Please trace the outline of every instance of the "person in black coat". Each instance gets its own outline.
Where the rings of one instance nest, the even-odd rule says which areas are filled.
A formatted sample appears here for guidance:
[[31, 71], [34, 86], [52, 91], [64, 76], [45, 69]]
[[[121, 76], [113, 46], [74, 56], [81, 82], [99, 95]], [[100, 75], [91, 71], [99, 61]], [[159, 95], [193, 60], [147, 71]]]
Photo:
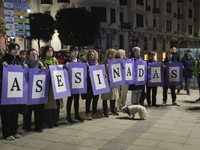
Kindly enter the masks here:
[[[165, 69], [164, 72], [164, 80], [163, 95], [163, 105], [166, 105], [167, 101], [167, 92], [169, 87], [171, 90], [172, 105], [178, 105], [178, 103], [176, 101], [175, 86], [167, 86], [165, 80], [166, 76], [165, 73]], [[164, 70], [166, 67], [166, 63], [172, 63], [176, 62], [172, 56], [172, 54], [169, 50], [166, 54], [166, 57], [164, 61], [163, 62], [164, 66]]]
[[[192, 79], [195, 64], [195, 60], [194, 59], [191, 55], [192, 52], [189, 48], [186, 52], [186, 53], [181, 60], [181, 63], [182, 61], [184, 67], [183, 72], [183, 77], [187, 79], [186, 89], [187, 91], [187, 95], [190, 95], [190, 87], [191, 77]], [[180, 85], [177, 92], [178, 94], [180, 91]]]
[[[17, 134], [18, 125], [18, 121], [19, 105], [17, 104], [13, 105], [1, 105], [1, 116], [2, 130], [3, 138], [7, 139], [8, 140], [14, 140], [23, 136], [18, 133]], [[3, 66], [4, 64], [7, 68], [8, 65], [21, 65], [21, 61], [18, 54], [19, 54], [20, 45], [19, 47], [19, 45], [15, 43], [11, 43], [8, 47], [8, 53], [2, 58], [1, 73], [1, 80], [2, 78]]]

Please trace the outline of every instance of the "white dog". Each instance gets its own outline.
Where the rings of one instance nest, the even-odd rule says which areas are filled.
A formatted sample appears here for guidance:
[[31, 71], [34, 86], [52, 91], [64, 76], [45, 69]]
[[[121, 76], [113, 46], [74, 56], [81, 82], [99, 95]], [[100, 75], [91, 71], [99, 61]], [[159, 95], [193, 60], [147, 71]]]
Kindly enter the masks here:
[[122, 111], [123, 113], [127, 113], [131, 118], [135, 118], [135, 114], [138, 113], [141, 119], [147, 119], [148, 115], [148, 111], [147, 113], [146, 108], [140, 105], [132, 105], [130, 106], [124, 106], [122, 109]]

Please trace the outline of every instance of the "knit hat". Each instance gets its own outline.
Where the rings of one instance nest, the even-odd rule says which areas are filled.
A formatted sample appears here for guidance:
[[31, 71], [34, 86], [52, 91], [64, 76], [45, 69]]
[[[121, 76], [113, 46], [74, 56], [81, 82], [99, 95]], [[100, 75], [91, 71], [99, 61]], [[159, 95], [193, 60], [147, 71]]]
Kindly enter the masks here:
[[186, 54], [188, 52], [192, 52], [192, 50], [191, 49], [187, 49]]
[[154, 54], [155, 56], [155, 52], [153, 51], [151, 51], [147, 54], [150, 56], [152, 54]]

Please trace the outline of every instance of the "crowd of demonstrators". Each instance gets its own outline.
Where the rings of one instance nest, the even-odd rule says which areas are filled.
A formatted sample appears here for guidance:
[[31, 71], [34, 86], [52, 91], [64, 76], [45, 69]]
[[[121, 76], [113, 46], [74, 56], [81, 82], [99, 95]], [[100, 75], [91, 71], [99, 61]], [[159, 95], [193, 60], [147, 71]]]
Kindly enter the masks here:
[[[103, 116], [108, 117], [109, 117], [107, 111], [107, 100], [110, 100], [110, 105], [111, 113], [114, 115], [120, 115], [116, 112], [115, 107], [116, 99], [119, 99], [119, 95], [118, 86], [114, 87], [110, 87], [110, 92], [102, 94], [101, 97], [102, 100], [103, 98]], [[110, 60], [115, 59], [115, 55], [116, 51], [115, 49], [108, 49], [106, 53], [106, 57], [103, 62], [103, 63], [105, 66], [107, 77], [108, 75], [108, 64], [107, 60]], [[108, 76], [108, 80], [109, 82], [109, 78]]]
[[[116, 110], [120, 111], [122, 108], [122, 107], [126, 105], [126, 102], [128, 90], [129, 85], [121, 85], [123, 86], [119, 86], [119, 99], [117, 99], [118, 109]], [[127, 59], [126, 56], [125, 50], [121, 49], [120, 49], [116, 51], [116, 58], [122, 58], [126, 60]]]
[[[148, 81], [147, 83], [147, 87], [146, 85], [147, 89], [146, 87], [147, 91], [147, 99], [148, 105], [149, 107], [153, 106], [158, 107], [160, 106], [156, 104], [157, 89], [157, 86], [148, 86]], [[149, 69], [149, 65], [152, 63], [160, 63], [156, 60], [155, 53], [156, 52], [150, 51], [148, 55], [149, 56], [148, 59], [147, 64], [148, 68], [147, 72]], [[151, 89], [152, 91], [152, 104], [151, 101]]]
[[[98, 53], [93, 49], [89, 49], [85, 55], [87, 66], [87, 94], [82, 94], [82, 99], [86, 99], [85, 104], [86, 111], [86, 115], [85, 119], [90, 120], [94, 118], [109, 117], [107, 111], [108, 109], [107, 100], [110, 100], [110, 104], [111, 114], [115, 115], [119, 115], [115, 109], [116, 99], [118, 106], [118, 111], [122, 107], [126, 105], [126, 102], [128, 90], [132, 90], [130, 102], [134, 105], [139, 105], [139, 101], [141, 97], [141, 93], [145, 91], [145, 85], [141, 85], [137, 86], [135, 84], [118, 86], [116, 87], [110, 87], [110, 92], [108, 93], [101, 94], [101, 96], [103, 107], [103, 112], [102, 117], [97, 110], [97, 106], [100, 95], [94, 95], [92, 89], [91, 80], [91, 76], [89, 72], [89, 66], [94, 66], [99, 65], [98, 60]], [[50, 65], [58, 65], [58, 62], [54, 56], [55, 54], [53, 47], [49, 46], [43, 46], [40, 54], [41, 60], [38, 56], [37, 50], [33, 49], [27, 51], [19, 51], [20, 47], [17, 43], [11, 43], [8, 47], [8, 51], [2, 59], [1, 63], [2, 63], [0, 70], [0, 79], [2, 79], [3, 66], [14, 65], [23, 65], [24, 68], [28, 66], [29, 68], [40, 69], [42, 71], [48, 69]], [[31, 127], [32, 111], [34, 111], [35, 127], [33, 130], [39, 133], [43, 132], [43, 128], [45, 127], [49, 128], [58, 127], [60, 108], [64, 107], [62, 99], [54, 100], [52, 85], [50, 80], [48, 103], [44, 104], [33, 105], [29, 105], [27, 113], [23, 115], [23, 126], [22, 128], [24, 132], [28, 132], [32, 130]], [[2, 134], [5, 139], [9, 140], [13, 140], [17, 138], [21, 138], [23, 136], [17, 132], [18, 128], [18, 121], [19, 105], [1, 105], [1, 112]], [[187, 50], [186, 54], [181, 60], [183, 64], [184, 68], [183, 73], [183, 77], [187, 78], [187, 91], [189, 94], [190, 84], [190, 78], [191, 80], [193, 69], [194, 71], [194, 76], [197, 77], [198, 84], [199, 90], [199, 98], [200, 96], [200, 59], [198, 59], [195, 66], [194, 58], [191, 55], [191, 50]], [[79, 100], [80, 94], [72, 94], [67, 100], [66, 108], [67, 112], [66, 121], [68, 124], [72, 124], [76, 121], [81, 122], [85, 121], [79, 116]], [[126, 57], [125, 50], [121, 49], [117, 50], [113, 49], [108, 49], [106, 53], [106, 57], [102, 64], [106, 65], [105, 66], [108, 81], [109, 81], [108, 72], [109, 67], [107, 60], [110, 60], [122, 58], [126, 61]], [[146, 84], [147, 98], [147, 102], [149, 107], [153, 106], [157, 106], [156, 99], [157, 91], [157, 87], [151, 87]], [[75, 45], [70, 48], [70, 58], [65, 60], [64, 64], [68, 70], [69, 62], [79, 63], [80, 62], [78, 54], [79, 54], [79, 49]], [[169, 87], [171, 90], [172, 105], [178, 105], [176, 99], [175, 86], [166, 86], [166, 83], [164, 81], [163, 94], [163, 105], [166, 105], [167, 101], [167, 91]], [[172, 52], [167, 52], [165, 60], [163, 61], [164, 69], [166, 68], [167, 63], [174, 63], [180, 61], [180, 57], [176, 51], [174, 51], [175, 47], [174, 46]], [[131, 54], [131, 58], [135, 61], [144, 61], [140, 56], [140, 47], [133, 47]], [[158, 63], [155, 57], [155, 53], [150, 50], [147, 65], [151, 63]], [[72, 102], [74, 99], [74, 104], [75, 116], [72, 120], [71, 112]], [[152, 88], [152, 105], [150, 96], [151, 92]], [[90, 107], [92, 101], [92, 114], [90, 111]], [[200, 98], [196, 100], [200, 102]], [[2, 87], [1, 83], [0, 81], [0, 87]]]
[[[171, 91], [172, 105], [178, 105], [178, 102], [177, 104], [176, 99], [175, 86], [168, 86], [167, 87], [166, 82], [165, 78], [166, 78], [165, 72], [164, 75], [164, 80], [163, 95], [163, 105], [166, 105], [167, 101], [167, 92], [169, 87]], [[166, 64], [169, 63], [175, 63], [176, 61], [172, 56], [172, 52], [168, 51], [166, 54], [166, 57], [164, 61], [163, 60], [164, 68], [164, 72], [167, 71], [165, 70], [166, 68]]]
[[[186, 85], [187, 95], [190, 95], [190, 87], [191, 77], [192, 79], [195, 64], [195, 60], [194, 59], [191, 55], [192, 52], [189, 48], [186, 52], [186, 54], [182, 57], [181, 61], [183, 64], [184, 69], [183, 70], [183, 78], [185, 78], [187, 83]], [[180, 88], [181, 88], [179, 85], [177, 92], [178, 93], [180, 92]]]
[[[74, 122], [74, 121], [81, 122], [85, 121], [79, 116], [79, 98], [80, 94], [71, 94], [70, 98], [69, 96], [68, 98], [66, 108], [67, 109], [67, 113], [66, 122], [69, 124], [73, 124]], [[68, 67], [68, 63], [70, 62], [79, 63], [80, 61], [80, 59], [78, 57], [79, 51], [78, 47], [74, 46], [76, 47], [70, 47], [70, 51], [71, 55], [69, 59], [67, 59], [63, 62], [65, 65], [67, 69]], [[71, 111], [72, 101], [74, 98], [74, 104], [75, 116], [74, 120], [72, 120], [71, 113]]]

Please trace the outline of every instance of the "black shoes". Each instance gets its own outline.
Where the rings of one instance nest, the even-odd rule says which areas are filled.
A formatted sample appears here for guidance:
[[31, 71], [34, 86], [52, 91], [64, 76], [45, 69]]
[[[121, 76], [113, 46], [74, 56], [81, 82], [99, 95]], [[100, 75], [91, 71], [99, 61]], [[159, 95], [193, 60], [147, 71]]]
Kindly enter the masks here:
[[113, 115], [119, 116], [119, 114], [114, 110], [112, 110], [111, 113]]
[[70, 118], [72, 117], [67, 117], [66, 121], [64, 121], [68, 124], [73, 124], [75, 122]]
[[75, 122], [84, 122], [84, 121], [80, 116], [76, 116], [74, 119]]

